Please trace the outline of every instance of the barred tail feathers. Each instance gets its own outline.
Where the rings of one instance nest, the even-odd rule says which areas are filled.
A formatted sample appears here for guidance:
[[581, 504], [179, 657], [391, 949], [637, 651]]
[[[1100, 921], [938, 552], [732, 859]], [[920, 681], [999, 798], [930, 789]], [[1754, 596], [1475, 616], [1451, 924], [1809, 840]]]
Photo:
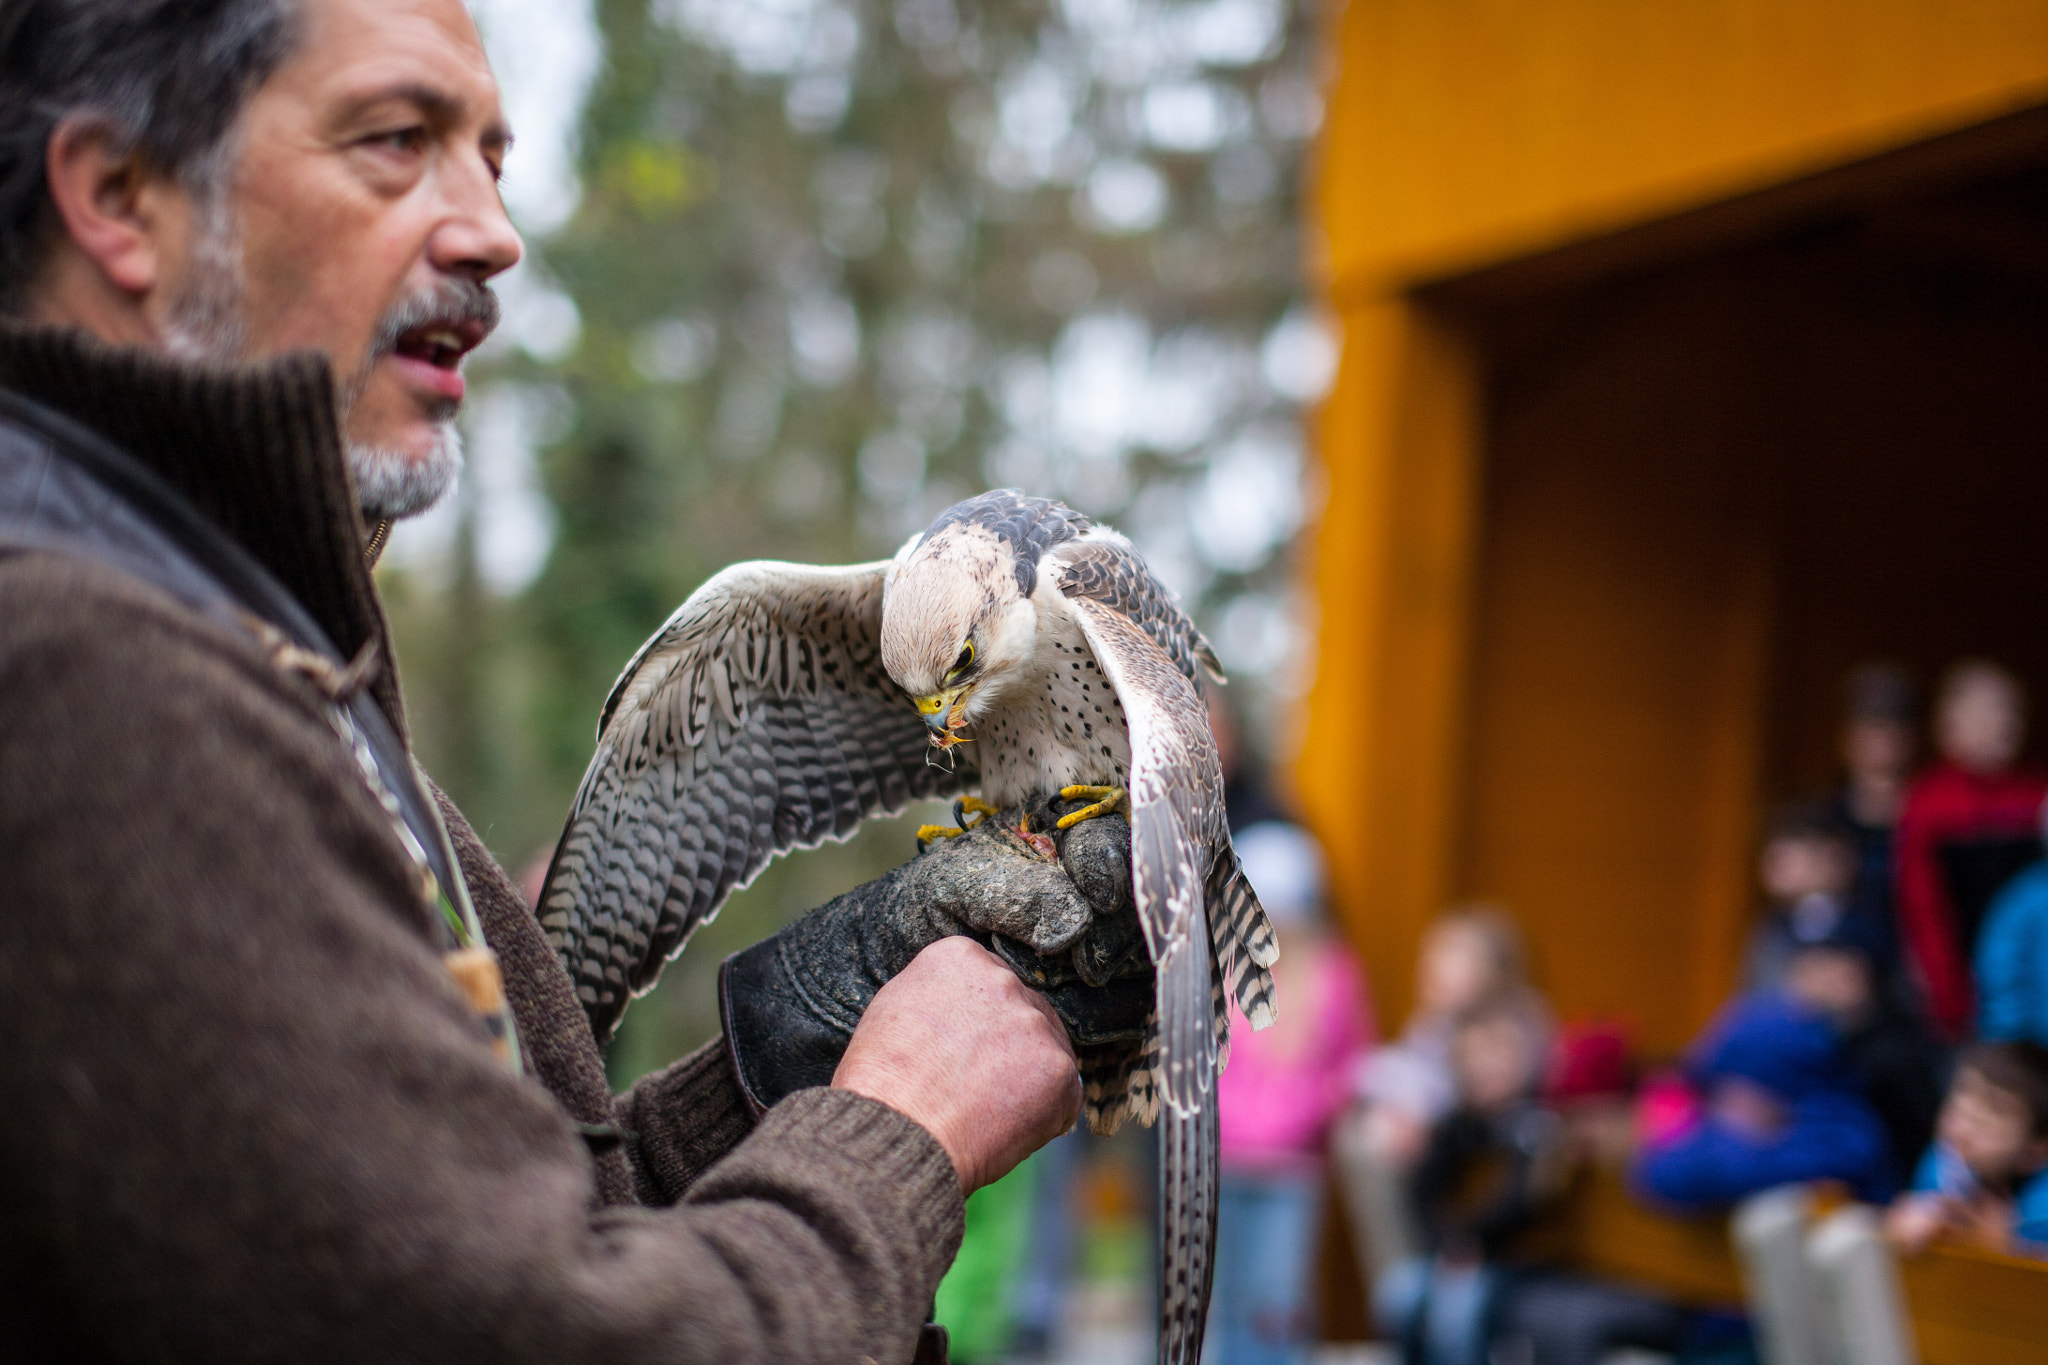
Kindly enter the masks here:
[[[1278, 1007], [1269, 967], [1278, 954], [1270, 924], [1233, 854], [1226, 848], [1212, 869], [1204, 892], [1212, 947], [1212, 1011], [1219, 1073], [1227, 1062], [1229, 1037], [1226, 996], [1233, 998], [1256, 1030], [1270, 1024]], [[1101, 1135], [1114, 1134], [1127, 1119], [1151, 1127], [1158, 1118], [1161, 1091], [1159, 1021], [1155, 1012], [1142, 1042], [1114, 1043], [1082, 1050], [1079, 1059], [1084, 1085], [1084, 1109], [1091, 1131]]]
[[1264, 1029], [1277, 1018], [1277, 1001], [1270, 967], [1278, 959], [1278, 945], [1270, 923], [1254, 889], [1244, 875], [1234, 851], [1226, 847], [1220, 851], [1211, 868], [1206, 897], [1209, 925], [1216, 960], [1226, 987], [1254, 1030]]
[[1160, 1147], [1161, 1307], [1158, 1359], [1161, 1365], [1198, 1365], [1212, 1284], [1218, 1190], [1216, 1000], [1220, 979], [1205, 935], [1189, 931], [1172, 948], [1160, 965], [1159, 1016], [1163, 1045], [1163, 1091], [1158, 1133]]
[[1083, 1109], [1090, 1131], [1099, 1136], [1113, 1136], [1128, 1119], [1148, 1128], [1155, 1123], [1159, 1112], [1158, 1066], [1160, 1049], [1156, 1014], [1148, 1023], [1146, 1036], [1142, 1040], [1112, 1043], [1076, 1049], [1084, 1088]]

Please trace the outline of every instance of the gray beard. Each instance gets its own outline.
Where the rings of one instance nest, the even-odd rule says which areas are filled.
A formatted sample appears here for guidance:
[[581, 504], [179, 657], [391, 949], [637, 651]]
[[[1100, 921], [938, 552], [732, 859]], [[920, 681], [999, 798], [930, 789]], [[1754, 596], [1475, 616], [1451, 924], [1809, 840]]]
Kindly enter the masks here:
[[436, 424], [434, 445], [426, 455], [417, 457], [393, 450], [350, 441], [345, 447], [358, 501], [365, 520], [399, 520], [422, 513], [436, 504], [451, 489], [463, 466], [463, 450], [460, 429], [452, 417]]
[[[225, 366], [243, 360], [247, 344], [244, 303], [245, 288], [241, 242], [224, 192], [212, 185], [196, 191], [200, 230], [193, 249], [190, 278], [168, 307], [163, 342], [172, 355]], [[344, 439], [344, 452], [365, 521], [398, 520], [426, 512], [449, 491], [463, 467], [463, 449], [453, 403], [436, 421], [434, 445], [424, 456], [413, 458], [401, 452]], [[345, 434], [349, 411], [369, 382], [374, 367], [401, 329], [387, 319], [359, 369], [337, 388], [338, 419]], [[393, 315], [405, 312], [415, 301], [403, 299]]]

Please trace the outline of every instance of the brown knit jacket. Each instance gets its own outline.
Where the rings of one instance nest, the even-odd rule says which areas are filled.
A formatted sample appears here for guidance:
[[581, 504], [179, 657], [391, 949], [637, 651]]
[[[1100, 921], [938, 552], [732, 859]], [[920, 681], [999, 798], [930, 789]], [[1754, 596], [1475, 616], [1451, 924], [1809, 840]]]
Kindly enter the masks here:
[[[961, 1231], [962, 1195], [948, 1159], [929, 1134], [885, 1106], [838, 1090], [800, 1091], [754, 1123], [716, 1044], [614, 1097], [568, 978], [514, 887], [451, 805], [441, 803], [489, 940], [501, 959], [530, 1077], [504, 1074], [434, 950], [409, 859], [306, 680], [275, 667], [258, 647], [118, 569], [41, 551], [0, 556], [0, 1360], [550, 1362], [906, 1361]], [[0, 330], [0, 383], [94, 428], [154, 470], [267, 566], [349, 656], [375, 641], [374, 696], [402, 735], [403, 713], [335, 425], [327, 367], [304, 356], [236, 374], [207, 373], [62, 334]]]

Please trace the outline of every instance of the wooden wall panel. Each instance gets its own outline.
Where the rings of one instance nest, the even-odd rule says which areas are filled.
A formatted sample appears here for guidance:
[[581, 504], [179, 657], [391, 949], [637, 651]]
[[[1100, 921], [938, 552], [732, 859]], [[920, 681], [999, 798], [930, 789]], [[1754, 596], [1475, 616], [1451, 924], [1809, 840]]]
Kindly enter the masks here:
[[1347, 304], [1512, 260], [1804, 176], [2048, 101], [2048, 8], [2033, 0], [1662, 0], [1351, 0], [1337, 24], [1341, 66], [1331, 102], [1319, 196], [1332, 288]]
[[1800, 394], [1780, 435], [1789, 482], [1774, 668], [1769, 790], [1775, 795], [1812, 789], [1832, 779], [1841, 676], [1854, 663], [1873, 656], [1897, 659], [1930, 684], [1956, 656], [1982, 653], [2019, 670], [2037, 702], [2032, 752], [2048, 756], [2039, 717], [2048, 698], [2048, 581], [2041, 528], [2048, 513], [2048, 294], [2018, 289], [2007, 279], [1862, 262], [1853, 271], [1821, 262], [1771, 292], [1778, 319], [1769, 329]]
[[1771, 501], [1756, 460], [1754, 395], [1770, 383], [1745, 344], [1751, 315], [1712, 280], [1572, 313], [1551, 341], [1501, 366], [1489, 439], [1460, 891], [1506, 903], [1530, 929], [1544, 983], [1565, 1013], [1625, 1018], [1655, 1051], [1676, 1051], [1728, 992], [1748, 904], [1748, 877], [1770, 631]]
[[1324, 413], [1321, 435], [1330, 483], [1326, 515], [1317, 532], [1316, 590], [1321, 606], [1318, 662], [1304, 741], [1292, 773], [1304, 816], [1328, 848], [1336, 911], [1363, 952], [1383, 1024], [1391, 1028], [1408, 1010], [1414, 940], [1452, 889], [1470, 585], [1474, 568], [1478, 378], [1461, 337], [1419, 306], [1402, 301], [1347, 315], [1338, 383]]

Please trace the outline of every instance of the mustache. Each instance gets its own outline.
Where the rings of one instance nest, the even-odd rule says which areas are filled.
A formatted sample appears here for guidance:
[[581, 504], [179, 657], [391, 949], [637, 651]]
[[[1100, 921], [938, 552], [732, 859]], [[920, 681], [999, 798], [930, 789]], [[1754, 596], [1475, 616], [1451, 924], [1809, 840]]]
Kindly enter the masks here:
[[[400, 299], [380, 319], [369, 346], [355, 372], [337, 385], [337, 408], [343, 423], [368, 386], [378, 360], [395, 352], [400, 339], [408, 332], [433, 323], [478, 324], [486, 336], [499, 325], [501, 311], [497, 295], [483, 282], [456, 277], [445, 277]], [[448, 415], [452, 417], [454, 409], [450, 404]]]
[[449, 277], [400, 299], [379, 322], [369, 353], [370, 361], [395, 351], [400, 338], [410, 331], [434, 323], [471, 323], [480, 326], [486, 336], [500, 323], [501, 309], [496, 294], [485, 284], [477, 280]]

